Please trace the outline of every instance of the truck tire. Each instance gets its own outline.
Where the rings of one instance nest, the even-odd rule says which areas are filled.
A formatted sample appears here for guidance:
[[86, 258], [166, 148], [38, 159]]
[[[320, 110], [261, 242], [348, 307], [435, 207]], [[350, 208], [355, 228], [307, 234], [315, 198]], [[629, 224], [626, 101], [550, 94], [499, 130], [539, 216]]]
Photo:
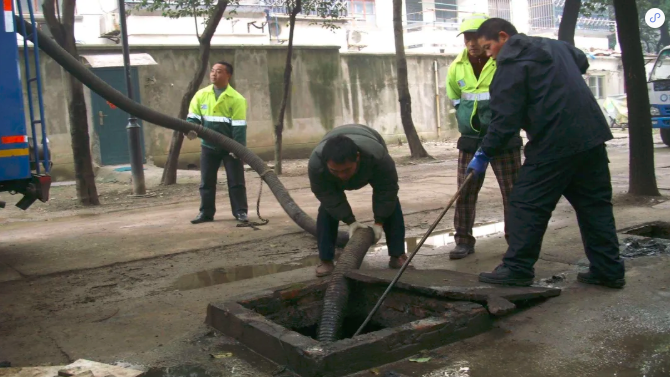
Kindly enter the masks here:
[[668, 146], [670, 146], [670, 128], [661, 128], [660, 131], [661, 138], [664, 144]]

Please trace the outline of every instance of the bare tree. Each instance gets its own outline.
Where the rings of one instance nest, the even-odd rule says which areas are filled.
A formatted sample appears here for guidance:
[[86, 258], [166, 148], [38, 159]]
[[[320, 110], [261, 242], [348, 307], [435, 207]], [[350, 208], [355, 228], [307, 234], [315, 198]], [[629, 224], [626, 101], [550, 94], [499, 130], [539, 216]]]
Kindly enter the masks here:
[[629, 123], [629, 143], [630, 147], [629, 158], [629, 193], [633, 195], [660, 196], [655, 175], [653, 137], [651, 123], [650, 107], [640, 35], [638, 11], [635, 1], [625, 0], [613, 0], [619, 40], [622, 52], [622, 61], [627, 91]]
[[[74, 162], [77, 197], [80, 203], [84, 205], [100, 205], [96, 186], [90, 147], [90, 139], [88, 131], [88, 119], [84, 94], [83, 84], [70, 75], [66, 74], [68, 79], [69, 99], [68, 109], [69, 115], [71, 141]], [[58, 6], [59, 0], [44, 0], [42, 4], [44, 17], [51, 33], [57, 43], [75, 58], [79, 58], [74, 36], [74, 31], [76, 0], [62, 0], [62, 13]]]
[[275, 126], [275, 165], [274, 170], [277, 175], [282, 175], [282, 137], [284, 125], [285, 112], [291, 85], [292, 63], [293, 41], [296, 18], [298, 14], [302, 11], [302, 0], [296, 0], [290, 12], [289, 23], [289, 34], [287, 55], [284, 76], [283, 96], [276, 125]]
[[397, 68], [397, 83], [402, 125], [407, 138], [410, 149], [411, 158], [419, 158], [430, 157], [424, 148], [418, 135], [412, 120], [411, 98], [409, 90], [408, 77], [407, 62], [404, 49], [404, 43], [402, 21], [402, 10], [403, 0], [393, 0], [393, 18]]
[[275, 165], [274, 170], [277, 175], [282, 175], [282, 146], [285, 115], [290, 93], [292, 69], [293, 43], [296, 19], [301, 12], [314, 13], [322, 19], [320, 22], [312, 22], [312, 24], [321, 24], [322, 27], [333, 30], [338, 28], [332, 21], [339, 18], [345, 5], [340, 0], [306, 0], [303, 4], [303, 0], [277, 0], [274, 4], [284, 6], [290, 11], [289, 16], [289, 34], [287, 54], [284, 75], [283, 95], [277, 119], [277, 123], [274, 128], [275, 144], [274, 156], [275, 160]]
[[558, 32], [558, 39], [569, 43], [574, 46], [575, 44], [574, 37], [577, 23], [581, 6], [581, 0], [566, 0], [565, 3]]

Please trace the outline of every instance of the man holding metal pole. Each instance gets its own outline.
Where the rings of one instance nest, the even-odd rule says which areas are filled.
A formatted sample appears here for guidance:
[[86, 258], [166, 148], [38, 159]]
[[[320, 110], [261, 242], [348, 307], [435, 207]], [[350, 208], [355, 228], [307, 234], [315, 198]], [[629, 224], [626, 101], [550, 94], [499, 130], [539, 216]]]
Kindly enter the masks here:
[[[473, 14], [461, 23], [459, 35], [463, 34], [466, 47], [449, 67], [447, 78], [447, 93], [455, 108], [458, 127], [461, 134], [457, 144], [459, 151], [457, 179], [458, 187], [462, 187], [466, 177], [466, 170], [487, 131], [491, 118], [491, 112], [489, 106], [489, 86], [497, 69], [495, 59], [490, 59], [478, 43], [476, 31], [488, 17], [483, 14]], [[450, 259], [462, 259], [475, 252], [475, 239], [472, 234], [475, 218], [477, 198], [484, 181], [484, 174], [480, 174], [465, 187], [455, 204], [455, 215], [454, 219], [456, 247], [450, 253]], [[522, 140], [518, 132], [506, 142], [500, 153], [491, 160], [492, 167], [499, 184], [506, 214], [508, 205], [508, 199], [521, 164], [521, 152]]]
[[[246, 99], [231, 86], [229, 82], [233, 72], [233, 66], [226, 62], [219, 62], [214, 64], [210, 72], [211, 85], [198, 91], [191, 101], [187, 121], [202, 125], [235, 140], [246, 147], [246, 118], [247, 104]], [[240, 222], [248, 222], [247, 213], [248, 209], [243, 164], [234, 154], [202, 140], [201, 155], [201, 183], [200, 187], [201, 203], [199, 215], [191, 223], [196, 224], [213, 221], [215, 210], [215, 200], [218, 170], [223, 161], [226, 172], [229, 197], [233, 216]], [[192, 131], [186, 136], [191, 140], [197, 137], [196, 132]]]
[[495, 284], [531, 285], [534, 277], [534, 265], [539, 257], [542, 241], [552, 213], [561, 196], [565, 196], [576, 212], [585, 251], [590, 263], [590, 272], [578, 273], [579, 282], [618, 288], [625, 286], [625, 272], [624, 263], [620, 256], [611, 199], [612, 189], [605, 142], [614, 138], [600, 108], [583, 77], [589, 66], [585, 53], [562, 41], [519, 34], [512, 24], [503, 19], [493, 18], [484, 22], [478, 29], [479, 43], [498, 64], [496, 75], [490, 86], [492, 118], [488, 131], [468, 168], [477, 175], [483, 174], [492, 158], [500, 154], [503, 146], [523, 128], [529, 139], [524, 151], [526, 157], [510, 196], [507, 228], [509, 233], [508, 248], [502, 262], [492, 273], [480, 273], [479, 281]]

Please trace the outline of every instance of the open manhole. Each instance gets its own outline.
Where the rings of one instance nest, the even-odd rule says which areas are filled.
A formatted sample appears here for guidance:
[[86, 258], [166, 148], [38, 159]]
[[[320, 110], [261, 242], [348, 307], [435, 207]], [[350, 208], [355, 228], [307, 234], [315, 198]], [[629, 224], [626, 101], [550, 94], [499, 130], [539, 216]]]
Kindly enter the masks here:
[[362, 334], [354, 338], [352, 336], [375, 304], [396, 272], [391, 270], [352, 271], [348, 276], [351, 287], [341, 340], [329, 343], [316, 341], [316, 337], [327, 282], [313, 281], [262, 292], [222, 303], [211, 303], [208, 308], [207, 324], [240, 342], [254, 351], [278, 364], [286, 366], [301, 376], [340, 376], [399, 360], [424, 350], [434, 348], [479, 334], [490, 330], [495, 316], [516, 311], [516, 303], [527, 303], [535, 300], [560, 295], [560, 289], [539, 287], [497, 287], [477, 282], [477, 276], [443, 270], [407, 271], [372, 319]]
[[670, 240], [670, 223], [658, 221], [656, 222], [650, 222], [627, 228], [620, 231], [621, 233], [625, 234], [638, 236], [651, 238], [655, 238], [666, 239]]

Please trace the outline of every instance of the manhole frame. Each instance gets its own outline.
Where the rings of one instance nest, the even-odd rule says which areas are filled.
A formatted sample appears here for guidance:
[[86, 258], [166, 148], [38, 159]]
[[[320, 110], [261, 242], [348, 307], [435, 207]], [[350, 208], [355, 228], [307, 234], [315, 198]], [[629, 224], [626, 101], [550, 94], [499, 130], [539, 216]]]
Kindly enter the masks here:
[[[207, 311], [206, 324], [226, 335], [230, 336], [262, 356], [278, 364], [287, 366], [292, 370], [302, 376], [341, 376], [400, 360], [423, 350], [439, 347], [489, 331], [493, 328], [493, 318], [484, 306], [476, 303], [464, 301], [454, 301], [469, 304], [480, 312], [473, 316], [461, 315], [457, 318], [429, 317], [404, 324], [360, 335], [355, 338], [345, 339], [330, 343], [323, 343], [285, 327], [268, 319], [263, 315], [245, 307], [240, 303], [266, 299], [282, 299], [293, 296], [298, 292], [308, 289], [326, 289], [327, 283], [319, 280], [313, 280], [300, 284], [299, 288], [294, 284], [241, 296], [222, 303], [209, 303]], [[419, 292], [403, 291], [420, 296]], [[445, 300], [433, 296], [433, 300]]]

